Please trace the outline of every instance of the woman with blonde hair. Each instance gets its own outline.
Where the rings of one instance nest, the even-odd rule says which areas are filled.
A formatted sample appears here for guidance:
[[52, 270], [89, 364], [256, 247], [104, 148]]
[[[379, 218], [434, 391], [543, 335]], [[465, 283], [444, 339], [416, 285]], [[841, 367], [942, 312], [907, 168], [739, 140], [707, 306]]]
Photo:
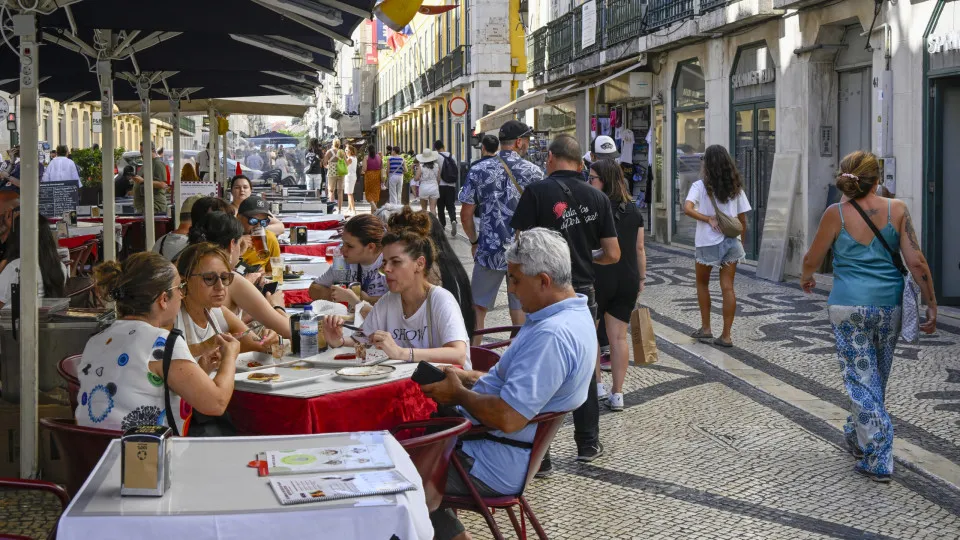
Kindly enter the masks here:
[[200, 179], [192, 163], [186, 162], [183, 166], [181, 171], [181, 175], [180, 179], [184, 182], [199, 182]]
[[851, 400], [850, 412], [843, 430], [848, 448], [857, 459], [855, 471], [879, 482], [890, 482], [893, 466], [893, 427], [884, 403], [886, 388], [901, 327], [904, 274], [908, 269], [917, 283], [927, 306], [926, 319], [919, 327], [925, 333], [933, 333], [936, 327], [937, 305], [931, 271], [920, 248], [907, 206], [903, 201], [877, 196], [877, 188], [881, 179], [879, 161], [873, 153], [856, 151], [842, 160], [835, 184], [848, 200], [830, 206], [823, 216], [812, 245], [804, 257], [801, 284], [805, 292], [811, 293], [816, 285], [814, 273], [821, 265], [828, 251], [833, 248], [833, 286], [827, 301], [830, 321], [834, 332], [844, 383]]

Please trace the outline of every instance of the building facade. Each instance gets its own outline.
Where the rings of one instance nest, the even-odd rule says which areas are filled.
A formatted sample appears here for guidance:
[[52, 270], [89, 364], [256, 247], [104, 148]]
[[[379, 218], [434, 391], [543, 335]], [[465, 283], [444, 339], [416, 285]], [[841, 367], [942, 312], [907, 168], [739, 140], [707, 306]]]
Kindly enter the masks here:
[[907, 203], [933, 271], [941, 303], [960, 305], [960, 244], [941, 233], [960, 226], [960, 219], [947, 210], [960, 202], [960, 183], [949, 173], [957, 168], [960, 143], [960, 7], [958, 0], [919, 0], [914, 2], [786, 0], [530, 0], [526, 100], [522, 97], [506, 109], [528, 119], [545, 137], [562, 130], [576, 135], [584, 145], [598, 132], [619, 136], [629, 128], [636, 140], [634, 160], [650, 193], [649, 226], [658, 241], [692, 246], [694, 222], [682, 214], [682, 204], [691, 183], [700, 177], [699, 158], [707, 145], [722, 144], [736, 158], [754, 211], [749, 215], [745, 249], [773, 278], [799, 275], [803, 257], [825, 209], [841, 197], [833, 186], [840, 159], [854, 150], [870, 150], [883, 159], [885, 186]]
[[[457, 8], [438, 16], [417, 15], [411, 24], [413, 32], [396, 52], [381, 51], [377, 77], [374, 119], [378, 146], [383, 151], [387, 145], [420, 152], [439, 139], [463, 163], [479, 155], [470, 145], [470, 137], [479, 118], [516, 98], [526, 70], [523, 22], [521, 18], [521, 0], [464, 0]], [[460, 117], [456, 114], [461, 99], [466, 101], [466, 113]], [[450, 101], [455, 101], [452, 114]]]

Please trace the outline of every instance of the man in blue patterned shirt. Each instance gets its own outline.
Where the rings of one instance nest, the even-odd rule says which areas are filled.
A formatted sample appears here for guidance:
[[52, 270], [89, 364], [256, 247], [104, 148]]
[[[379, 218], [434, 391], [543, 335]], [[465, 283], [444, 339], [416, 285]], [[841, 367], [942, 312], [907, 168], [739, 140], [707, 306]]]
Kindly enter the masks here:
[[[476, 314], [476, 330], [484, 328], [485, 314], [495, 306], [496, 297], [508, 269], [505, 254], [506, 245], [514, 240], [514, 229], [509, 225], [522, 192], [531, 183], [543, 179], [543, 172], [537, 166], [523, 158], [529, 147], [532, 129], [519, 121], [511, 120], [503, 125], [499, 130], [500, 152], [494, 156], [476, 163], [469, 171], [459, 196], [461, 204], [461, 220], [465, 233], [471, 241], [475, 263], [471, 283]], [[525, 319], [520, 303], [513, 294], [507, 293], [511, 319], [514, 325], [522, 325]]]

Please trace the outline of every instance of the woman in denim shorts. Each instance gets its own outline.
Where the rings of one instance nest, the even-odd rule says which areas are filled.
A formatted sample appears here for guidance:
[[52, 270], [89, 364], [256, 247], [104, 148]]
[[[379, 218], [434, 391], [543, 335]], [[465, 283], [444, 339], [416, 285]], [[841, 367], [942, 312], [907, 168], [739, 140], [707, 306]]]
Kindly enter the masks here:
[[[702, 341], [725, 347], [733, 347], [731, 333], [736, 307], [734, 285], [737, 263], [744, 261], [745, 253], [742, 243], [743, 233], [738, 237], [728, 238], [721, 232], [716, 216], [714, 201], [721, 212], [729, 216], [738, 218], [745, 234], [746, 228], [745, 214], [752, 209], [744, 191], [742, 181], [734, 160], [723, 146], [713, 145], [706, 149], [702, 157], [702, 179], [697, 181], [691, 186], [684, 205], [684, 213], [697, 221], [695, 240], [696, 254], [696, 282], [698, 301], [702, 320], [701, 327], [691, 335]], [[710, 276], [714, 267], [719, 267], [719, 279], [723, 302], [723, 330], [720, 336], [714, 340], [711, 324]]]

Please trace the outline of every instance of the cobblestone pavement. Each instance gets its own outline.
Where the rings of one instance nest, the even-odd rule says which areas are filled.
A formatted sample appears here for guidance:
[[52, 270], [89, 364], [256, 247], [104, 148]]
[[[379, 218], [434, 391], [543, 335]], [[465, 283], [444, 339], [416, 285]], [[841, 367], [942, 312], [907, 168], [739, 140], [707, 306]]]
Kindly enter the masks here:
[[[906, 467], [897, 467], [892, 484], [878, 485], [853, 473], [853, 458], [844, 450], [841, 433], [822, 419], [773, 397], [671, 342], [659, 339], [660, 361], [651, 367], [630, 367], [625, 388], [626, 411], [617, 414], [602, 407], [601, 434], [607, 453], [590, 464], [576, 464], [572, 422], [569, 418], [555, 440], [553, 453], [556, 472], [550, 479], [536, 480], [526, 495], [551, 538], [573, 539], [684, 538], [960, 538], [960, 492], [948, 484]], [[733, 335], [738, 347], [727, 354], [825, 400], [847, 406], [834, 357], [832, 337], [824, 312], [825, 294], [806, 296], [797, 287], [758, 280], [746, 266], [736, 280], [741, 302]], [[958, 453], [958, 410], [940, 406], [946, 399], [930, 399], [960, 380], [960, 350], [960, 329], [943, 327], [938, 334], [902, 351], [892, 377], [890, 401], [898, 435], [955, 461]], [[653, 309], [655, 321], [687, 333], [699, 324], [693, 282], [692, 257], [681, 250], [650, 245], [648, 253], [648, 288], [642, 300]], [[504, 287], [486, 325], [509, 325]], [[463, 514], [464, 522], [475, 538], [492, 538], [484, 522], [478, 515]], [[461, 238], [453, 243], [469, 272], [472, 266], [467, 243]], [[506, 515], [495, 513], [508, 539], [514, 537]], [[714, 325], [719, 328], [719, 291], [716, 287]]]

